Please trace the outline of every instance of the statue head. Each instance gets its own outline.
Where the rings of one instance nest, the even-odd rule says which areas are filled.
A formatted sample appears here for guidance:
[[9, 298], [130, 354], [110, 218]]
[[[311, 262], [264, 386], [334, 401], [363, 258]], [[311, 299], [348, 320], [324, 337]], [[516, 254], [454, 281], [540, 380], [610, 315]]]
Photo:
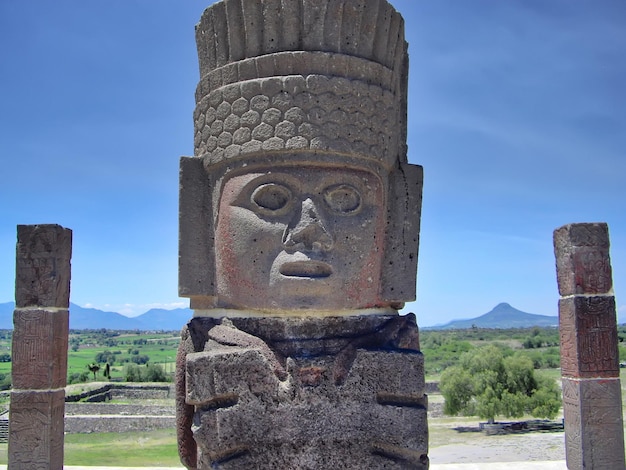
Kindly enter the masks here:
[[190, 297], [192, 309], [225, 309], [264, 314], [295, 314], [312, 311], [333, 314], [373, 308], [398, 308], [405, 301], [414, 299], [422, 180], [421, 167], [408, 164], [406, 154], [406, 114], [407, 50], [401, 16], [384, 0], [377, 1], [376, 12], [360, 0], [326, 1], [306, 0], [285, 6], [281, 2], [249, 0], [226, 0], [206, 9], [196, 29], [201, 76], [196, 95], [195, 126], [195, 156], [181, 159], [179, 295]]

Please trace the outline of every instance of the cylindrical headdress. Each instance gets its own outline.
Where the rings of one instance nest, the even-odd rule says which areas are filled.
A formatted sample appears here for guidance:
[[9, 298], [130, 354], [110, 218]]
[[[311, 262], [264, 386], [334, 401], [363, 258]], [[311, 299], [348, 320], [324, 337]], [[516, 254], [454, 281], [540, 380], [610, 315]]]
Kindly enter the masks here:
[[390, 170], [398, 160], [406, 162], [406, 99], [408, 60], [402, 17], [384, 0], [226, 0], [206, 9], [196, 29], [201, 78], [196, 92], [195, 129], [195, 155], [203, 157], [207, 166], [227, 160], [244, 159], [258, 152], [310, 152], [339, 154], [377, 161]]

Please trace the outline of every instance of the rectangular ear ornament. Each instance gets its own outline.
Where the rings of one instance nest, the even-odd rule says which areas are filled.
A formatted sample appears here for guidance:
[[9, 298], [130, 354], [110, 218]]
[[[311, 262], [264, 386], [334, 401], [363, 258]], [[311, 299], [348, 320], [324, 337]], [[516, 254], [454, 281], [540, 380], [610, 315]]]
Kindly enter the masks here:
[[213, 213], [209, 180], [203, 165], [203, 159], [195, 157], [181, 157], [180, 161], [179, 198], [179, 297], [209, 297], [214, 296], [215, 288], [214, 284], [215, 270]]
[[416, 296], [417, 262], [418, 257], [423, 178], [423, 170], [422, 166], [401, 162], [389, 176], [389, 191], [385, 250], [381, 276], [381, 300], [392, 302], [403, 302], [415, 300]]

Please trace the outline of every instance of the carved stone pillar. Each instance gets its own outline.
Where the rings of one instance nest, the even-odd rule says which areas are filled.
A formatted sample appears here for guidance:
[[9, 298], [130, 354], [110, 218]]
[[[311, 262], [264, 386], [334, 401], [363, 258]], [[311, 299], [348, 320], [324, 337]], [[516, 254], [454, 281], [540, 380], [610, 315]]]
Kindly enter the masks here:
[[609, 243], [608, 226], [604, 223], [582, 223], [563, 226], [554, 232], [554, 242], [559, 293], [559, 316], [567, 465], [569, 470], [586, 469], [624, 469], [624, 441], [615, 299], [613, 294], [612, 273], [609, 255]]
[[69, 320], [69, 298], [72, 231], [57, 225], [19, 225], [18, 230], [16, 269], [16, 308], [14, 312], [14, 330], [12, 342], [12, 385], [9, 426], [9, 468], [13, 470], [26, 469], [63, 469], [64, 415], [64, 388], [66, 384]]
[[402, 18], [386, 0], [285, 1], [227, 0], [207, 8], [196, 28], [201, 77], [196, 91], [195, 156], [181, 158], [179, 293], [190, 298], [195, 317], [185, 326], [177, 360], [177, 404], [179, 447], [182, 460], [189, 469], [299, 469], [428, 468], [423, 362], [415, 316], [397, 316], [404, 302], [414, 300], [421, 205], [422, 168], [408, 163], [406, 152], [406, 104], [408, 59]]

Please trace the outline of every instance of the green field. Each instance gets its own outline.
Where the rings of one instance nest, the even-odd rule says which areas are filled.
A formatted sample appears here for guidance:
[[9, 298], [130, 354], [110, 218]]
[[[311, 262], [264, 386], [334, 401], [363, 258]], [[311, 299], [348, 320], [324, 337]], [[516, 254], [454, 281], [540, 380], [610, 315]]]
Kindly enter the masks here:
[[[107, 336], [111, 333], [89, 333], [81, 332], [70, 334], [70, 349], [68, 353], [68, 378], [73, 374], [85, 372], [91, 363], [98, 362], [102, 366], [107, 362], [111, 365], [111, 379], [124, 379], [124, 367], [129, 364], [135, 364], [134, 359], [149, 357], [148, 363], [162, 365], [165, 372], [170, 374], [174, 372], [176, 351], [180, 340], [178, 332], [156, 334], [136, 333], [123, 332], [114, 336]], [[110, 352], [107, 361], [97, 361], [97, 354]], [[94, 379], [92, 373], [90, 379]]]
[[[146, 466], [157, 467], [182, 467], [178, 456], [175, 429], [146, 432], [76, 434], [64, 435], [64, 464], [70, 466], [87, 466], [142, 467]], [[0, 464], [7, 464], [7, 444], [0, 444]]]
[[143, 466], [182, 467], [177, 451], [176, 434], [175, 429], [145, 432], [87, 434], [71, 434], [65, 436], [64, 455], [64, 464], [78, 466], [85, 465], [116, 466], [139, 467]]
[[[69, 337], [68, 366], [68, 383], [105, 380], [103, 375], [105, 364], [109, 363], [111, 371], [111, 379], [117, 381], [126, 379], [125, 369], [128, 364], [159, 364], [169, 378], [174, 375], [176, 351], [180, 340], [180, 332], [152, 333], [133, 331], [103, 330], [71, 330]], [[420, 330], [421, 350], [424, 354], [426, 379], [430, 381], [436, 381], [447, 367], [456, 364], [461, 354], [471, 349], [493, 343], [507, 350], [507, 354], [517, 354], [529, 356], [533, 361], [536, 369], [554, 369], [560, 367], [558, 328], [540, 328], [499, 329], [472, 328], [461, 330]], [[0, 330], [0, 360], [10, 358], [12, 332], [8, 330]], [[618, 327], [620, 360], [626, 360], [626, 326], [622, 325]], [[5, 376], [11, 372], [11, 362], [0, 362], [0, 388], [7, 387], [10, 378], [2, 382]], [[95, 378], [87, 367], [96, 362], [101, 368]]]
[[[180, 338], [180, 332], [154, 333], [114, 331], [110, 330], [95, 330], [77, 331], [71, 330], [69, 337], [68, 364], [68, 383], [84, 381], [100, 381], [105, 380], [103, 374], [106, 363], [110, 364], [111, 380], [124, 380], [126, 366], [130, 364], [142, 366], [147, 364], [160, 364], [167, 376], [172, 376], [175, 368], [175, 357]], [[7, 330], [0, 330], [0, 354], [11, 351], [11, 332]], [[0, 374], [11, 374], [11, 362], [0, 362]], [[95, 377], [87, 366], [95, 363], [101, 366]], [[86, 380], [77, 379], [81, 373]]]
[[[537, 360], [537, 365], [545, 365], [536, 372], [560, 381], [560, 369], [546, 366], [558, 352], [558, 346], [553, 343], [558, 337], [557, 330], [549, 329], [488, 330], [476, 329], [449, 331], [420, 331], [420, 337], [425, 358], [428, 380], [437, 379], [443, 369], [455, 363], [464, 351], [490, 343], [495, 343], [508, 350], [510, 354], [527, 354], [533, 358], [541, 357], [543, 362]], [[65, 439], [65, 465], [144, 466], [182, 467], [177, 454], [175, 429], [145, 432], [77, 434], [66, 434]], [[125, 365], [134, 364], [133, 357], [147, 356], [150, 364], [161, 364], [168, 373], [173, 373], [176, 351], [179, 341], [179, 332], [161, 333], [119, 332], [100, 330], [96, 331], [72, 331], [70, 335], [68, 374], [88, 372], [88, 382], [93, 382], [93, 375], [86, 366], [95, 362], [98, 354], [108, 352], [113, 356], [112, 379], [123, 379]], [[484, 445], [480, 433], [459, 433], [453, 429], [460, 423], [475, 425], [477, 418], [464, 417], [429, 419], [430, 447], [434, 448], [451, 443]], [[10, 351], [10, 334], [6, 331], [0, 331], [0, 354]], [[620, 355], [626, 355], [626, 346], [621, 342], [626, 336], [626, 327], [620, 327]], [[0, 444], [0, 464], [7, 464], [7, 444]], [[0, 374], [10, 372], [11, 362], [0, 362]], [[626, 376], [622, 373], [622, 399], [626, 402]], [[440, 395], [429, 396], [429, 402], [435, 403], [444, 399]], [[104, 380], [102, 373], [98, 372], [97, 383]], [[72, 386], [79, 390], [90, 385], [77, 385]]]

